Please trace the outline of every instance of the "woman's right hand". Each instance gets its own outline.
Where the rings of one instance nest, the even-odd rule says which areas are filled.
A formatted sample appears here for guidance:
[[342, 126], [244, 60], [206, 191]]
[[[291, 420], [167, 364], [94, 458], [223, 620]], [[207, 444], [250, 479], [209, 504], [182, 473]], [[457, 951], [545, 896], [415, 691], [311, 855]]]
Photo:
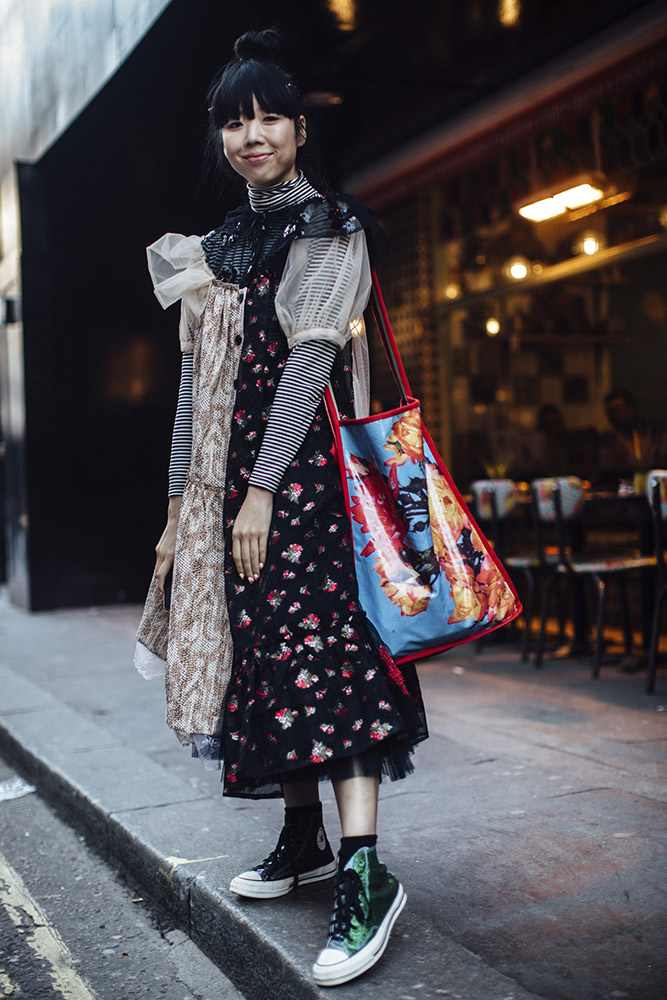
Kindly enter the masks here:
[[159, 591], [163, 594], [166, 577], [173, 566], [178, 523], [182, 499], [179, 495], [169, 499], [167, 524], [155, 548], [156, 556], [154, 575], [157, 580]]

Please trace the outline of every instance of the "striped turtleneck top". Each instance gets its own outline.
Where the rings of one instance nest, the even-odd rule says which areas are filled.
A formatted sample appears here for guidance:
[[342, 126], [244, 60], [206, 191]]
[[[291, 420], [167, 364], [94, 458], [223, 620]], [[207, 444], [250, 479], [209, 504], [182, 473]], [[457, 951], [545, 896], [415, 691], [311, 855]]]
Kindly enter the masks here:
[[[286, 470], [294, 458], [305, 437], [330, 377], [337, 349], [336, 344], [326, 339], [307, 339], [307, 324], [304, 342], [298, 343], [292, 348], [277, 388], [263, 440], [249, 483], [276, 493]], [[191, 454], [192, 426], [193, 355], [185, 353], [183, 359], [169, 470], [169, 496], [182, 495], [186, 483]], [[327, 241], [320, 254], [317, 247], [313, 255], [322, 310], [331, 312], [332, 290], [350, 264], [349, 241], [342, 237]], [[264, 189], [248, 188], [250, 207], [258, 213], [274, 211], [319, 195], [302, 174], [292, 180]], [[317, 318], [318, 311], [311, 289], [307, 297], [308, 316], [301, 308], [301, 325]], [[242, 267], [248, 263], [243, 257], [244, 248], [238, 248], [239, 259], [231, 262]], [[213, 254], [209, 262], [215, 274], [216, 262]], [[299, 310], [298, 300], [294, 305], [294, 312]]]

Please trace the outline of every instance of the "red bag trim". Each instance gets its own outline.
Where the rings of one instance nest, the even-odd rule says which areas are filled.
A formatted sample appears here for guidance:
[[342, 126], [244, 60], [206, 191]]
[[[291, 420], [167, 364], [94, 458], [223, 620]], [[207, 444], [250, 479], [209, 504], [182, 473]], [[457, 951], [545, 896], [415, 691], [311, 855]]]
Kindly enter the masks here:
[[[390, 410], [360, 418], [340, 419], [330, 386], [325, 390], [325, 403], [334, 439], [334, 447], [340, 473], [346, 510], [353, 539], [354, 529], [346, 467], [340, 427], [365, 424], [399, 415], [420, 405], [419, 400], [412, 396], [408, 380], [398, 350], [375, 271], [373, 271], [373, 291], [375, 295], [373, 309], [391, 368], [393, 356], [407, 403]], [[485, 546], [485, 551], [500, 572], [515, 599], [516, 604], [514, 612], [502, 621], [488, 626], [453, 642], [440, 645], [415, 653], [393, 657], [395, 663], [399, 664], [437, 654], [489, 634], [499, 628], [503, 627], [520, 616], [523, 610], [515, 587], [508, 573], [484, 534], [480, 529], [446, 467], [422, 419], [421, 424], [423, 436], [430, 448], [438, 470], [445, 478], [455, 497]]]
[[393, 370], [392, 359], [395, 363], [406, 399], [409, 397], [414, 398], [410, 386], [395, 339], [384, 301], [376, 271], [372, 271], [373, 292], [372, 307], [383, 342], [384, 347], [390, 366]]
[[361, 425], [365, 425], [380, 420], [397, 416], [411, 409], [420, 408], [420, 403], [418, 399], [410, 396], [407, 402], [393, 409], [383, 411], [378, 414], [374, 414], [359, 418], [339, 418], [341, 423], [346, 426]]

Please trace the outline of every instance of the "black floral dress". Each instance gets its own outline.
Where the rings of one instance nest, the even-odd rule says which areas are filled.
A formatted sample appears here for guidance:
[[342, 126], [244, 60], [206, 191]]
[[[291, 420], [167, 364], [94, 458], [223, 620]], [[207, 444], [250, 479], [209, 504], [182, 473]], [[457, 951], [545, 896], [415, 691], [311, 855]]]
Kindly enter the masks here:
[[[245, 206], [228, 216], [223, 226], [203, 239], [204, 256], [218, 279], [247, 287], [243, 344], [236, 386], [224, 505], [225, 583], [234, 648], [234, 662], [224, 710], [222, 750], [224, 795], [258, 797], [282, 795], [282, 781], [307, 774], [336, 777], [361, 772], [400, 778], [412, 770], [410, 756], [415, 744], [427, 736], [423, 707], [414, 665], [397, 666], [359, 606], [350, 533], [330, 427], [323, 401], [275, 496], [266, 563], [255, 584], [239, 578], [232, 557], [232, 527], [242, 505], [270, 411], [272, 400], [290, 350], [273, 305], [292, 239], [352, 232], [364, 226], [372, 248], [375, 222], [357, 201], [330, 196], [315, 203], [295, 205], [262, 215]], [[331, 381], [342, 413], [352, 415], [351, 370], [348, 350], [338, 352]], [[245, 249], [239, 266], [239, 246]]]

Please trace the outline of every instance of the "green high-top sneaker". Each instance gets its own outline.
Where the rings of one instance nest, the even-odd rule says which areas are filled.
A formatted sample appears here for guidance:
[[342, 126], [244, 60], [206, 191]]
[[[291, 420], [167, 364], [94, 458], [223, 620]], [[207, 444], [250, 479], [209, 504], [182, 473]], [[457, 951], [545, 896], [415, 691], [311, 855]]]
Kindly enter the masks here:
[[337, 875], [334, 910], [329, 930], [329, 937], [313, 968], [314, 981], [323, 987], [343, 984], [367, 971], [379, 960], [387, 945], [392, 928], [406, 901], [406, 894], [398, 881], [377, 858], [376, 847], [361, 847]]

